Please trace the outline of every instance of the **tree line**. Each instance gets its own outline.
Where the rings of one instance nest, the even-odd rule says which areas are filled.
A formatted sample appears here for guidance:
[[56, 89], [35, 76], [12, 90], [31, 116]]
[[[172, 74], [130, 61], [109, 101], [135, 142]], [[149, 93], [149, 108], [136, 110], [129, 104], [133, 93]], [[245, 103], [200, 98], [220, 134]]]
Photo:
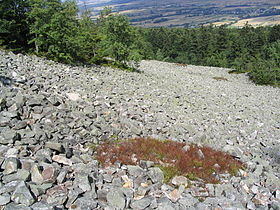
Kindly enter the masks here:
[[280, 86], [280, 24], [272, 27], [254, 27], [247, 25], [240, 29], [223, 26], [218, 27], [211, 25], [193, 29], [187, 28], [141, 28], [131, 26], [127, 17], [119, 14], [112, 14], [110, 9], [104, 8], [97, 20], [92, 20], [89, 12], [86, 11], [80, 16], [75, 1], [45, 0], [6, 0], [0, 2], [0, 43], [1, 47], [17, 52], [26, 53], [33, 53], [60, 62], [71, 64], [97, 64], [108, 65], [131, 70], [136, 69], [137, 65], [131, 65], [133, 60], [135, 64], [142, 59], [154, 59], [164, 61], [197, 65], [224, 67], [234, 69], [232, 73], [248, 72], [251, 79], [258, 84], [268, 84], [276, 86]]

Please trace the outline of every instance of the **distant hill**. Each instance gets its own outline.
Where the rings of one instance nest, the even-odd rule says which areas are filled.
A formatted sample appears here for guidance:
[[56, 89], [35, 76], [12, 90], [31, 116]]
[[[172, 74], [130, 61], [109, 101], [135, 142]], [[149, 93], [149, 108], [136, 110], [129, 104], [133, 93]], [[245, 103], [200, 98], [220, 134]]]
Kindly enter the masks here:
[[125, 14], [129, 17], [133, 25], [148, 27], [158, 27], [162, 26], [169, 27], [196, 27], [203, 24], [217, 24], [215, 25], [228, 24], [239, 28], [247, 22], [253, 25], [271, 25], [280, 24], [280, 0], [196, 0], [79, 0], [78, 5], [81, 11], [87, 9], [92, 12], [93, 17], [97, 17], [101, 10], [106, 6], [112, 7], [114, 12]]

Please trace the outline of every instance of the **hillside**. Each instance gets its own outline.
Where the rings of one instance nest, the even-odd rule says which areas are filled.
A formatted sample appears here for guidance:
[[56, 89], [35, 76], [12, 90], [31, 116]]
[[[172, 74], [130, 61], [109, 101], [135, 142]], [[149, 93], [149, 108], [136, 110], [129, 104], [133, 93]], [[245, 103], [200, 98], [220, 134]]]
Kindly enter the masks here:
[[[207, 24], [211, 23], [219, 25], [222, 24], [233, 24], [234, 27], [244, 26], [243, 22], [248, 22], [253, 25], [274, 25], [280, 23], [280, 2], [276, 0], [267, 0], [269, 1], [255, 0], [251, 1], [247, 0], [243, 1], [239, 0], [230, 0], [226, 1], [222, 0], [205, 0], [201, 1], [195, 0], [178, 0], [174, 1], [168, 0], [161, 1], [157, 0], [150, 1], [146, 0], [106, 0], [102, 1], [96, 0], [83, 0], [78, 3], [80, 10], [89, 9], [95, 17], [99, 14], [103, 7], [108, 6], [112, 7], [115, 12], [119, 12], [128, 15], [133, 25], [148, 27], [157, 27], [161, 26], [168, 27], [196, 27], [202, 24]], [[258, 17], [257, 21], [251, 20]], [[268, 18], [263, 19], [263, 17], [270, 17]]]
[[[33, 56], [15, 55], [0, 50], [0, 117], [1, 195], [0, 205], [8, 209], [156, 209], [258, 209], [278, 209], [280, 205], [279, 137], [280, 133], [279, 115], [280, 100], [280, 89], [267, 86], [257, 86], [250, 82], [245, 74], [239, 75], [228, 74], [229, 69], [184, 65], [155, 61], [142, 61], [140, 67], [141, 73], [131, 73], [115, 69], [97, 66], [83, 67], [66, 65]], [[103, 168], [95, 158], [96, 145], [116, 138], [122, 139], [139, 136], [150, 136], [161, 139], [170, 139], [187, 144], [195, 143], [226, 151], [247, 165], [232, 178], [229, 173], [219, 175], [220, 184], [205, 184], [199, 180], [176, 177], [172, 183], [162, 184], [163, 171], [144, 160], [140, 166], [116, 164], [108, 168]]]

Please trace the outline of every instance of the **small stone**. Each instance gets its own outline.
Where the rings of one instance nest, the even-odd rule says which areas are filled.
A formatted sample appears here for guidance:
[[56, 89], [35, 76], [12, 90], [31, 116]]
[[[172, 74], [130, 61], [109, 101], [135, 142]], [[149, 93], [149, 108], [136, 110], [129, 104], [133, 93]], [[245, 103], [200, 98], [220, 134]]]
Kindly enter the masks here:
[[142, 199], [141, 200], [133, 201], [130, 205], [131, 208], [136, 209], [144, 209], [146, 208], [152, 203], [153, 199], [154, 198], [148, 197]]
[[187, 187], [188, 185], [189, 180], [185, 177], [183, 176], [176, 176], [172, 179], [171, 183], [178, 186], [181, 185], [183, 185]]
[[68, 182], [67, 184], [66, 182], [62, 185], [57, 185], [47, 190], [46, 195], [47, 196], [46, 199], [47, 203], [53, 205], [61, 205], [65, 203], [67, 199], [68, 189], [71, 185], [72, 187], [72, 182]]
[[12, 181], [8, 183], [3, 186], [0, 187], [0, 194], [6, 193], [10, 193], [14, 191], [19, 183], [21, 182], [19, 181]]
[[126, 204], [125, 196], [124, 196], [123, 192], [119, 189], [115, 190], [113, 190], [108, 193], [106, 197], [109, 204], [111, 206], [116, 209], [124, 209]]
[[164, 174], [160, 168], [156, 167], [152, 168], [150, 168], [148, 172], [148, 176], [149, 176], [153, 183], [157, 183], [158, 182], [162, 183], [164, 179]]
[[193, 206], [200, 201], [189, 194], [187, 194], [185, 195], [177, 201], [179, 202], [179, 203], [185, 207], [189, 207]]
[[154, 162], [152, 161], [148, 161], [140, 160], [140, 164], [139, 162], [140, 167], [141, 167], [145, 169], [149, 168], [154, 166]]
[[96, 200], [91, 198], [85, 197], [80, 197], [82, 198], [78, 198], [69, 208], [71, 210], [85, 210], [83, 209], [87, 210], [98, 209], [96, 208], [98, 204]]
[[280, 190], [278, 188], [275, 192], [275, 197], [276, 199], [280, 199]]
[[5, 98], [0, 97], [0, 111], [2, 111], [6, 106], [6, 102]]
[[256, 208], [255, 204], [251, 201], [248, 201], [247, 206], [246, 204], [246, 208], [252, 210], [256, 209]]
[[178, 201], [181, 197], [182, 192], [180, 190], [176, 189], [167, 194], [167, 196], [173, 203], [174, 201], [174, 203]]
[[17, 180], [26, 181], [28, 181], [30, 178], [30, 172], [24, 169], [18, 169], [16, 173], [5, 176], [2, 179], [3, 183], [6, 183]]
[[199, 158], [201, 159], [205, 159], [205, 157], [201, 149], [200, 148], [197, 152]]
[[20, 204], [24, 204], [24, 205], [28, 206], [32, 205], [35, 201], [34, 197], [33, 196], [30, 192], [30, 191], [26, 185], [24, 181], [21, 181], [16, 188], [11, 197], [11, 200], [15, 202], [16, 203]]
[[33, 97], [28, 99], [26, 103], [26, 105], [31, 107], [40, 106], [42, 105], [43, 101], [45, 98], [43, 95], [35, 95], [37, 96], [33, 96]]
[[258, 187], [259, 186], [253, 185], [251, 189], [251, 191], [253, 194], [257, 194], [259, 192]]
[[187, 144], [181, 149], [186, 152], [189, 151], [190, 147], [191, 146]]
[[40, 185], [30, 184], [30, 188], [33, 194], [38, 197], [39, 196], [45, 194], [47, 190], [51, 188], [52, 186], [52, 184], [42, 184]]
[[83, 192], [81, 189], [77, 188], [77, 189], [70, 190], [68, 193], [68, 198], [67, 202], [65, 206], [67, 207], [65, 208], [68, 208], [73, 204], [80, 194], [84, 193]]
[[52, 206], [44, 202], [38, 202], [36, 203], [31, 206], [32, 210], [54, 210], [56, 209]]
[[31, 170], [31, 178], [32, 182], [36, 183], [37, 184], [42, 184], [44, 180], [44, 179], [40, 171], [38, 166], [37, 165], [33, 165], [32, 169]]
[[66, 95], [69, 99], [73, 101], [77, 101], [81, 99], [80, 94], [76, 93], [66, 93]]
[[250, 190], [248, 186], [245, 184], [244, 185], [243, 183], [242, 188], [245, 192], [249, 194]]
[[61, 143], [53, 142], [46, 142], [45, 144], [45, 148], [48, 148], [56, 151], [61, 153], [62, 151], [63, 153], [63, 147]]
[[66, 158], [66, 157], [59, 155], [54, 155], [52, 158], [53, 161], [66, 165], [72, 166], [72, 164], [73, 164], [71, 160]]
[[269, 197], [260, 193], [256, 194], [252, 200], [255, 205], [262, 205], [264, 206], [268, 204], [269, 202]]
[[141, 167], [137, 166], [129, 165], [127, 167], [129, 175], [137, 177], [143, 174], [144, 172], [144, 171]]
[[31, 208], [26, 206], [27, 205], [22, 204], [10, 203], [5, 206], [5, 210], [32, 210]]
[[134, 195], [134, 200], [139, 200], [145, 197], [146, 194], [148, 190], [146, 187], [142, 187], [142, 186], [138, 188]]
[[200, 187], [192, 187], [191, 190], [191, 195], [195, 197], [208, 197], [209, 195], [209, 191], [208, 193], [207, 189]]
[[277, 201], [275, 200], [270, 203], [272, 204], [270, 204], [272, 209], [275, 210], [280, 210], [280, 201]]
[[27, 126], [27, 122], [25, 121], [21, 121], [17, 123], [13, 128], [14, 130], [18, 130], [25, 129]]
[[6, 144], [11, 144], [18, 140], [20, 140], [20, 135], [16, 132], [14, 130], [6, 129], [3, 131], [1, 131], [0, 139], [0, 143], [5, 145]]
[[18, 153], [19, 151], [15, 148], [12, 148], [8, 149], [8, 150], [5, 155], [6, 158], [17, 158]]
[[[5, 127], [10, 125], [11, 118], [0, 116], [0, 127]], [[3, 138], [4, 139], [0, 141], [2, 141], [5, 139]]]
[[5, 205], [9, 203], [11, 199], [11, 196], [7, 193], [3, 193], [5, 194], [0, 195], [0, 206], [1, 206]]
[[54, 183], [56, 180], [57, 171], [56, 170], [54, 167], [51, 166], [46, 168], [42, 171], [43, 182], [46, 183]]
[[123, 184], [124, 189], [125, 188], [127, 188], [132, 189], [133, 187], [133, 181], [131, 180], [128, 181]]
[[3, 174], [7, 175], [13, 173], [17, 171], [20, 166], [20, 162], [17, 158], [11, 157], [7, 159], [6, 159], [4, 163], [4, 169]]
[[89, 180], [89, 178], [87, 174], [78, 174], [75, 179], [74, 181], [74, 185], [78, 186], [79, 188], [83, 190], [83, 192], [89, 191], [91, 190], [91, 186]]
[[66, 177], [67, 172], [65, 171], [61, 171], [57, 177], [57, 181], [59, 185], [60, 184], [64, 182]]

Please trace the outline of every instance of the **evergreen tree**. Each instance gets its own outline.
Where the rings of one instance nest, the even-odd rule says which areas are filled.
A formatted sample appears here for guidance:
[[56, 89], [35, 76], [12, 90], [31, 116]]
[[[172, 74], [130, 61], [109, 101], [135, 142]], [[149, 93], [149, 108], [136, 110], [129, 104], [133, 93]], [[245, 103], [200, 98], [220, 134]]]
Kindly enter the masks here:
[[20, 52], [28, 50], [29, 46], [28, 47], [29, 31], [29, 27], [27, 23], [27, 15], [26, 13], [29, 9], [29, 5], [27, 1], [23, 0], [2, 0], [0, 3], [0, 45], [5, 47], [11, 49], [16, 52]]

